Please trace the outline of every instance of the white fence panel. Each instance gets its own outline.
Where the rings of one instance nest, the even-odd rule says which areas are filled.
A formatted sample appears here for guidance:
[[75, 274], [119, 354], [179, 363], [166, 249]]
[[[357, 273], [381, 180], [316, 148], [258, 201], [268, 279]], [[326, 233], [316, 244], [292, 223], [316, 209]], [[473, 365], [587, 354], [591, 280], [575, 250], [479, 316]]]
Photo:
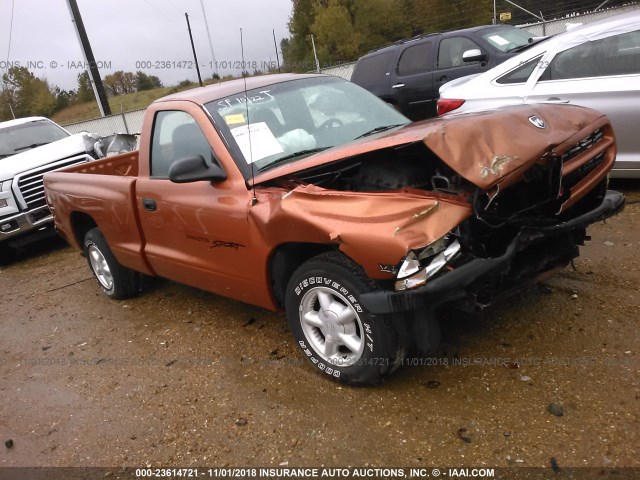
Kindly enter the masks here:
[[322, 69], [321, 68], [321, 73], [331, 75], [337, 76], [345, 79], [350, 80], [354, 70], [356, 62], [342, 64], [338, 66]]
[[85, 131], [105, 136], [117, 133], [138, 133], [141, 131], [145, 109], [141, 109], [128, 112], [90, 120], [64, 125], [65, 128], [72, 133], [79, 133]]

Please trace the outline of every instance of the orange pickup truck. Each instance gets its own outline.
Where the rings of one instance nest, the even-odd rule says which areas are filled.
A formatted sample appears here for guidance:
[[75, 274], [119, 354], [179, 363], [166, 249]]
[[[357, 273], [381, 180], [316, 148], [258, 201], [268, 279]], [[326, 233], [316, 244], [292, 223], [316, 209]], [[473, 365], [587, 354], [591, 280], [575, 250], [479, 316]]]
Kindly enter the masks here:
[[622, 210], [625, 197], [607, 189], [607, 175], [615, 159], [615, 140], [609, 120], [597, 111], [566, 105], [526, 105], [413, 123], [377, 98], [350, 82], [322, 75], [272, 75], [227, 82], [165, 97], [153, 103], [146, 112], [138, 151], [45, 174], [46, 197], [60, 234], [73, 246], [84, 252], [102, 290], [116, 300], [139, 293], [141, 275], [160, 276], [272, 310], [284, 310], [298, 346], [315, 368], [334, 380], [359, 385], [377, 383], [401, 364], [406, 355], [422, 354], [437, 342], [439, 334], [433, 311], [446, 305], [476, 310], [567, 265], [578, 255], [578, 246], [588, 239], [585, 228]]

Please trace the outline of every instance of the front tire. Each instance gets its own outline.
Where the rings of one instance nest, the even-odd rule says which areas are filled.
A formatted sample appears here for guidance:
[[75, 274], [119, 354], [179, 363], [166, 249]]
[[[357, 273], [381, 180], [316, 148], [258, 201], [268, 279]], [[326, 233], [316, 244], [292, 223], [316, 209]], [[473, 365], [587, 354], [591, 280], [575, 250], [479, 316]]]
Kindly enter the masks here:
[[406, 352], [391, 318], [372, 315], [360, 304], [359, 298], [362, 294], [377, 289], [375, 284], [360, 267], [338, 252], [330, 252], [315, 257], [301, 265], [291, 277], [286, 291], [286, 312], [289, 325], [298, 345], [313, 366], [334, 380], [353, 385], [370, 385], [379, 383], [402, 363]]
[[138, 294], [140, 283], [139, 274], [119, 264], [109, 247], [102, 233], [97, 227], [87, 232], [84, 241], [84, 249], [88, 262], [90, 268], [97, 280], [101, 288], [107, 295], [113, 299], [124, 299]]

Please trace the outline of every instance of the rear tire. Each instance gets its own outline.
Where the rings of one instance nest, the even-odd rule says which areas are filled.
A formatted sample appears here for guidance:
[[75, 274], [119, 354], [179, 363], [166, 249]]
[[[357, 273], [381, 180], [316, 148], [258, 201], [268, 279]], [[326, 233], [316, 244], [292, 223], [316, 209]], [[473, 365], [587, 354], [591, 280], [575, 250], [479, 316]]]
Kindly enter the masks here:
[[286, 312], [289, 325], [298, 345], [311, 364], [333, 380], [352, 385], [371, 385], [379, 383], [402, 363], [406, 352], [392, 318], [372, 315], [360, 303], [359, 298], [361, 294], [375, 290], [376, 286], [360, 267], [338, 252], [329, 252], [315, 257], [301, 265], [290, 278], [286, 293]]
[[140, 278], [138, 273], [123, 266], [118, 262], [109, 247], [102, 233], [97, 227], [87, 232], [84, 241], [84, 249], [88, 262], [90, 268], [97, 280], [101, 288], [107, 295], [113, 299], [123, 299], [128, 298], [137, 294], [140, 286]]

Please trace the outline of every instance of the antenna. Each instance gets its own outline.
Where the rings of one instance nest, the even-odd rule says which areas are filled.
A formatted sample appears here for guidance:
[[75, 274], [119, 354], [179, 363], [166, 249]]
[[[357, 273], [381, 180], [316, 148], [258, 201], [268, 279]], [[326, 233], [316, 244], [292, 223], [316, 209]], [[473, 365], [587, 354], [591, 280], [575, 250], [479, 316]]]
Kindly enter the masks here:
[[244, 82], [244, 89], [245, 101], [247, 124], [247, 129], [249, 145], [250, 162], [251, 170], [251, 186], [253, 195], [251, 201], [251, 206], [254, 206], [257, 202], [257, 197], [256, 197], [254, 181], [255, 179], [253, 159], [252, 151], [251, 132], [251, 127], [249, 115], [249, 101], [247, 93], [246, 73], [244, 56], [243, 39], [243, 31], [240, 27], [241, 46], [242, 68], [242, 74]]

